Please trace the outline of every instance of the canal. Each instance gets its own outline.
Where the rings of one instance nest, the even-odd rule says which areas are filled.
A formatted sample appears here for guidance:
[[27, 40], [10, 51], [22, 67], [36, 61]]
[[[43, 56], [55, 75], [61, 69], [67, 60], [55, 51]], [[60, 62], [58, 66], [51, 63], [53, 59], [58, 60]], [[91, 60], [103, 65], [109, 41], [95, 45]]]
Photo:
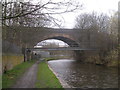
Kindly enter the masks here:
[[103, 66], [96, 65], [92, 64], [85, 63], [81, 63], [75, 60], [61, 59], [59, 60], [48, 61], [49, 66], [53, 69], [54, 72], [58, 74], [58, 77], [66, 82], [69, 86], [77, 88], [118, 88], [118, 68], [114, 68]]

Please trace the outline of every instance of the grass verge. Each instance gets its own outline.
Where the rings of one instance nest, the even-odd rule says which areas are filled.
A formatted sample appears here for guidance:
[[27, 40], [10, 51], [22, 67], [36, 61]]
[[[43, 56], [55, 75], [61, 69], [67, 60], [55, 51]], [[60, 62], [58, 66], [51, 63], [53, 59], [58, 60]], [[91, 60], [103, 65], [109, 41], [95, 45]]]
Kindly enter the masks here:
[[48, 58], [43, 59], [46, 61], [47, 61], [59, 59], [60, 58], [50, 57]]
[[[42, 62], [40, 62], [38, 68], [37, 80], [36, 84], [36, 88], [62, 88], [62, 87], [59, 81], [53, 73], [49, 68], [46, 62], [44, 61]], [[63, 88], [63, 90], [64, 90], [64, 89]]]
[[35, 60], [33, 61], [24, 62], [16, 66], [11, 70], [7, 71], [6, 73], [2, 75], [2, 88], [8, 88], [12, 87], [18, 78], [30, 67], [35, 63]]

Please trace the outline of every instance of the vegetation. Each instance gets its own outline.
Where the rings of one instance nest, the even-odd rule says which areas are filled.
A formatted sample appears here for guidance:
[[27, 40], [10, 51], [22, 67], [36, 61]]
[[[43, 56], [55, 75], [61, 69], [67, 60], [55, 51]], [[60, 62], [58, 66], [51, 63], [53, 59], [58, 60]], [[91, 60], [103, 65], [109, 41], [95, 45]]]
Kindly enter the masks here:
[[46, 61], [47, 61], [59, 59], [60, 58], [50, 57], [48, 58], [43, 59]]
[[49, 68], [46, 62], [44, 61], [42, 62], [40, 62], [38, 69], [37, 79], [36, 86], [38, 88], [62, 88], [62, 87], [59, 81], [53, 73]]
[[81, 29], [85, 31], [83, 32], [87, 32], [85, 33], [90, 36], [86, 37], [89, 39], [87, 40], [96, 43], [94, 44], [95, 46], [91, 46], [89, 45], [90, 48], [95, 48], [99, 49], [98, 54], [99, 55], [93, 56], [85, 56], [88, 58], [86, 58], [87, 60], [85, 61], [99, 64], [109, 65], [107, 66], [113, 66], [113, 64], [107, 64], [110, 63], [114, 62], [114, 65], [117, 65], [117, 55], [118, 55], [116, 50], [118, 47], [118, 12], [117, 12], [113, 15], [111, 17], [105, 14], [98, 14], [94, 12], [90, 14], [86, 13], [79, 15], [76, 19], [76, 23], [75, 28], [79, 28], [81, 31]]
[[118, 50], [116, 48], [115, 50], [111, 50], [105, 58], [106, 65], [109, 66], [114, 67], [118, 67]]
[[90, 14], [85, 13], [80, 15], [76, 18], [76, 23], [75, 28], [83, 29], [83, 30], [87, 32], [85, 33], [89, 35], [88, 40], [95, 42], [95, 46], [99, 46], [98, 47], [102, 52], [102, 50], [107, 51], [109, 51], [113, 49], [117, 48], [118, 44], [118, 26], [117, 21], [118, 23], [117, 17], [118, 17], [116, 13], [115, 15], [110, 17], [104, 14], [100, 14], [100, 15], [94, 12]]
[[115, 50], [111, 50], [111, 51], [107, 53], [108, 54], [103, 57], [103, 58], [98, 55], [94, 56], [91, 56], [84, 60], [84, 62], [93, 63], [99, 65], [104, 65], [110, 67], [118, 67], [118, 63], [119, 64], [120, 64], [120, 63], [117, 62], [119, 61], [118, 58], [118, 51], [116, 48]]
[[12, 86], [19, 77], [31, 66], [36, 62], [34, 61], [30, 61], [28, 62], [24, 62], [16, 66], [11, 70], [8, 71], [2, 75], [2, 88], [8, 88], [12, 87]]
[[68, 12], [72, 12], [78, 9], [81, 9], [82, 5], [77, 2], [74, 1], [74, 2], [70, 0], [56, 1], [49, 0], [45, 2], [43, 1], [45, 0], [41, 0], [36, 3], [34, 3], [30, 0], [27, 2], [23, 2], [25, 1], [22, 2], [15, 0], [13, 3], [12, 0], [8, 1], [2, 2], [2, 8], [3, 6], [2, 10], [3, 18], [2, 16], [3, 23], [2, 21], [3, 25], [11, 26], [15, 25], [19, 26], [40, 27], [49, 26], [54, 24], [55, 25], [60, 26], [61, 22], [62, 24], [61, 20], [58, 20], [58, 19], [54, 17], [54, 15], [58, 15], [58, 17], [60, 17], [62, 19], [59, 14], [68, 13]]
[[64, 59], [72, 58], [69, 56], [56, 56], [52, 57], [44, 58], [45, 61], [55, 60]]

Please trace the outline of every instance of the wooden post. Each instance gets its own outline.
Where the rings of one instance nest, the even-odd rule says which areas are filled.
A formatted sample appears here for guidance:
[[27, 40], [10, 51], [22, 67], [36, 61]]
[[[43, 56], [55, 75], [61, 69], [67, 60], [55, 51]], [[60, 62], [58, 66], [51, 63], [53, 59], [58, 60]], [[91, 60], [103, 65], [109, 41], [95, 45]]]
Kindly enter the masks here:
[[27, 60], [28, 62], [31, 58], [31, 50], [27, 49], [26, 52]]
[[26, 49], [24, 49], [24, 63], [27, 59], [26, 58]]

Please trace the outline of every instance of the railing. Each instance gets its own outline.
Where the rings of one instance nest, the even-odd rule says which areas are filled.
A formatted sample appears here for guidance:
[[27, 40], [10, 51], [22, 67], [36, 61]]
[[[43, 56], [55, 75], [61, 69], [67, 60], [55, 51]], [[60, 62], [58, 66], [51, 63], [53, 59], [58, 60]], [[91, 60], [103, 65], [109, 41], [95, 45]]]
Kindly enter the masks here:
[[26, 49], [34, 51], [39, 50], [98, 50], [96, 49], [91, 49], [93, 48], [89, 49], [91, 48], [86, 48], [74, 47], [57, 47], [55, 48], [28, 48]]

